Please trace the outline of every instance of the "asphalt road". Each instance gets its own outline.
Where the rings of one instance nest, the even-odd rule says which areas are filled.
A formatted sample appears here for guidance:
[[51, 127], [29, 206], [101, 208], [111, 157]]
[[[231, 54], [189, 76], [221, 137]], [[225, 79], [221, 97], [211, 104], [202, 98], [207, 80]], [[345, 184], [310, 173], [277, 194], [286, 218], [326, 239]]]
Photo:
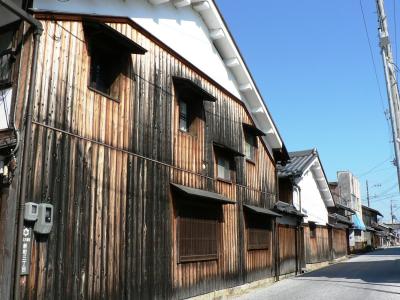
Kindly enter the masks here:
[[262, 288], [256, 288], [241, 296], [235, 297], [235, 299], [258, 300], [315, 300], [359, 300], [388, 300], [395, 299], [400, 300], [400, 248], [388, 248], [355, 257], [344, 262], [332, 265], [326, 268], [281, 281], [268, 287]]

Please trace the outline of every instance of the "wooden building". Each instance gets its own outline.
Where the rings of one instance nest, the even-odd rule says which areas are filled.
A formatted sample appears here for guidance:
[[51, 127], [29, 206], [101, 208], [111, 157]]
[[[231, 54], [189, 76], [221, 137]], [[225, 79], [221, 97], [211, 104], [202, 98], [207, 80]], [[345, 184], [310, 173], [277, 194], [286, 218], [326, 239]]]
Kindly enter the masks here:
[[383, 215], [377, 210], [367, 206], [363, 205], [362, 206], [362, 217], [363, 221], [366, 226], [365, 238], [366, 240], [367, 245], [371, 248], [377, 248], [381, 246], [380, 242], [379, 225], [378, 220], [378, 216], [383, 217]]
[[[30, 128], [24, 118], [32, 105], [32, 137], [20, 145], [31, 154], [23, 158], [22, 151], [14, 153], [18, 171], [27, 162], [26, 172], [16, 172], [13, 182], [2, 190], [2, 215], [7, 214], [0, 235], [4, 245], [0, 253], [0, 265], [2, 269], [0, 299], [180, 299], [275, 276], [277, 268], [276, 238], [289, 240], [299, 236], [299, 231], [292, 231], [290, 226], [277, 228], [276, 218], [281, 216], [274, 207], [278, 199], [277, 162], [284, 164], [289, 156], [260, 94], [215, 4], [211, 1], [115, 1], [106, 5], [101, 1], [72, 0], [67, 2], [34, 0], [31, 9], [43, 28], [37, 53], [37, 69], [34, 69], [35, 46], [29, 24], [21, 21], [14, 36], [16, 46], [10, 116], [15, 121], [10, 128], [19, 130], [22, 137]], [[32, 222], [27, 222], [22, 209], [27, 202], [52, 205], [45, 220], [53, 223], [49, 234], [40, 232]], [[283, 256], [293, 259], [293, 249], [280, 248]], [[32, 238], [29, 243], [21, 236], [26, 234]]]

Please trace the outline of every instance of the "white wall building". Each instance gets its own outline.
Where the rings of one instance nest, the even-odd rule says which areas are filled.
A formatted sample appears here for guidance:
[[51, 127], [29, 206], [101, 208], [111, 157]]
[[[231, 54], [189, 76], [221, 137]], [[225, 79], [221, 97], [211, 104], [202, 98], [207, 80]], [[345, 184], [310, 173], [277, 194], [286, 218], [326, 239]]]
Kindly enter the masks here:
[[304, 223], [312, 222], [318, 225], [328, 225], [328, 214], [327, 207], [334, 207], [334, 202], [328, 184], [328, 182], [324, 172], [316, 149], [288, 153], [290, 158], [290, 163], [280, 168], [278, 173], [280, 177], [292, 177], [294, 182], [293, 205], [304, 214], [308, 216], [304, 218]]

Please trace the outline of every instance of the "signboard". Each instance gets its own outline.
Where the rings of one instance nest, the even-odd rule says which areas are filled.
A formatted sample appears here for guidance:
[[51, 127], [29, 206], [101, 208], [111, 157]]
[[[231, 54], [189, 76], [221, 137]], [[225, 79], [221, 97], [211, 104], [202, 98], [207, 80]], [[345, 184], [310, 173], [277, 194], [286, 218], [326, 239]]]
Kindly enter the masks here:
[[21, 265], [21, 275], [27, 275], [29, 274], [31, 255], [31, 251], [32, 233], [32, 229], [25, 227], [24, 227], [22, 235], [22, 244]]

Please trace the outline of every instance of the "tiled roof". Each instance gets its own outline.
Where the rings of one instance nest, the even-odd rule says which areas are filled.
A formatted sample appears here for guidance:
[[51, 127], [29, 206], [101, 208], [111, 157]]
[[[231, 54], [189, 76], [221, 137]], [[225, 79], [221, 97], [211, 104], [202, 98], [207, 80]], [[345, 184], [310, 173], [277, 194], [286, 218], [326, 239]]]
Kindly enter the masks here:
[[341, 214], [339, 214], [335, 213], [331, 214], [328, 216], [336, 220], [336, 222], [344, 223], [345, 224], [352, 225], [353, 223], [354, 222], [350, 221], [348, 217], [340, 215]]
[[303, 214], [292, 205], [281, 201], [278, 201], [274, 206], [277, 211], [293, 215], [295, 215], [299, 217], [307, 217], [307, 215]]
[[278, 176], [280, 177], [284, 177], [293, 175], [297, 175], [303, 173], [303, 171], [309, 167], [309, 166], [314, 160], [317, 155], [317, 153], [316, 149], [312, 149], [308, 150], [293, 152], [289, 152], [290, 162], [289, 162], [284, 166], [282, 166], [278, 165]]

